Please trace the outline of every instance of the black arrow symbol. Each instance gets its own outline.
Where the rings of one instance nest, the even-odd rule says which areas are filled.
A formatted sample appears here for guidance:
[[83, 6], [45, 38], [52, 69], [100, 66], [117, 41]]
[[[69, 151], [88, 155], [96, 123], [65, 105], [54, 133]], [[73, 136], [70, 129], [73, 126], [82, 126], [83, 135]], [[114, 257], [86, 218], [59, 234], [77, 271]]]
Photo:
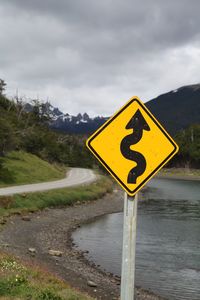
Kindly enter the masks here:
[[143, 130], [150, 131], [150, 127], [149, 126], [145, 120], [139, 109], [138, 109], [126, 126], [126, 129], [133, 129], [132, 133], [123, 138], [120, 145], [120, 149], [122, 154], [126, 159], [134, 161], [138, 164], [138, 165], [131, 169], [128, 175], [127, 179], [127, 183], [134, 183], [135, 185], [138, 176], [141, 176], [144, 172], [146, 168], [146, 160], [144, 156], [140, 153], [136, 151], [130, 150], [130, 146], [138, 143], [141, 139], [143, 134]]

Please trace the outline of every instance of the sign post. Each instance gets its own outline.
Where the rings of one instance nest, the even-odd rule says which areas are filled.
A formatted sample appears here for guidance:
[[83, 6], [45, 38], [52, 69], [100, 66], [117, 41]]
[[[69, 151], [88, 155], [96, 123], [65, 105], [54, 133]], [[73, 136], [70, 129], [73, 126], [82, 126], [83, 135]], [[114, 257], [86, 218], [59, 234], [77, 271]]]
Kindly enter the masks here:
[[135, 278], [135, 261], [136, 239], [136, 233], [137, 215], [137, 211], [138, 193], [133, 197], [128, 196], [126, 192], [124, 195], [124, 214], [123, 237], [122, 260], [121, 283], [121, 300], [134, 300], [134, 294], [135, 288], [134, 290]]
[[125, 191], [124, 208], [123, 252], [122, 265], [121, 294], [121, 300], [134, 300], [135, 257], [136, 237], [137, 203], [139, 190], [167, 163], [178, 151], [178, 146], [162, 126], [151, 113], [148, 109], [137, 97], [133, 97], [117, 112], [96, 131], [87, 141], [87, 146], [89, 149]]

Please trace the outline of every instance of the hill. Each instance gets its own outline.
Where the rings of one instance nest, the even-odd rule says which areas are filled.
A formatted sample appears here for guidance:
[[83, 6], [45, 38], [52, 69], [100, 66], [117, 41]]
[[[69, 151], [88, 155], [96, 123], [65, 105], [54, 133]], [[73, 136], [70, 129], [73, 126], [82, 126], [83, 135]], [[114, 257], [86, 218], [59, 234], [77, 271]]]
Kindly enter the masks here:
[[[12, 151], [24, 151], [35, 155], [38, 157], [51, 163], [56, 163], [63, 164], [67, 166], [86, 167], [92, 167], [94, 161], [88, 153], [85, 147], [85, 137], [76, 135], [75, 136], [53, 131], [49, 126], [49, 117], [44, 112], [44, 104], [37, 102], [34, 104], [29, 112], [24, 109], [24, 103], [9, 100], [4, 96], [0, 94], [0, 170], [2, 169], [2, 165], [5, 165], [4, 158]], [[5, 171], [4, 176], [5, 178]]]
[[9, 153], [4, 157], [0, 159], [4, 167], [2, 171], [0, 171], [0, 186], [10, 185], [14, 185], [30, 183], [44, 182], [47, 181], [60, 179], [65, 177], [65, 172], [64, 168], [59, 167], [55, 165], [49, 164], [48, 162], [41, 159], [35, 155], [21, 151], [13, 151]]
[[153, 114], [167, 130], [167, 131], [173, 135], [179, 131], [188, 127], [194, 124], [200, 124], [200, 83], [195, 85], [191, 85], [182, 87], [159, 96], [157, 98], [153, 99], [146, 103], [146, 105]]

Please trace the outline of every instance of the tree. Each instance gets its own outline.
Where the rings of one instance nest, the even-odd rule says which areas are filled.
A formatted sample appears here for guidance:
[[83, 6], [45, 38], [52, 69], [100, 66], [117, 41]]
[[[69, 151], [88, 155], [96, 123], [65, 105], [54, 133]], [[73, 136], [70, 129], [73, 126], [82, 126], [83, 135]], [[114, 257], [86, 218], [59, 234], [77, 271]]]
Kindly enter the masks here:
[[4, 159], [0, 157], [0, 181], [4, 183], [12, 183], [14, 180], [15, 175], [12, 173], [11, 172], [4, 164]]
[[9, 121], [6, 117], [0, 117], [0, 157], [2, 157], [6, 155], [6, 153], [17, 148], [18, 143], [17, 138], [14, 132], [14, 129]]
[[5, 91], [6, 84], [4, 80], [0, 79], [0, 96], [2, 96], [4, 91]]
[[179, 152], [169, 164], [169, 165], [173, 166], [184, 167], [199, 168], [200, 166], [200, 124], [195, 124], [177, 133], [176, 137], [175, 135], [175, 141], [176, 139], [178, 146], [179, 144]]

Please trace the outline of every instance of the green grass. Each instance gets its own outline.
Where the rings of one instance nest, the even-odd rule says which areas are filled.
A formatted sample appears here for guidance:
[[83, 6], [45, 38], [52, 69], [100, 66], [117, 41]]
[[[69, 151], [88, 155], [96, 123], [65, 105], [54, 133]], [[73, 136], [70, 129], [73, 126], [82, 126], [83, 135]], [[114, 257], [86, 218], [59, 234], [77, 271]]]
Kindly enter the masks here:
[[52, 165], [45, 161], [32, 154], [20, 151], [13, 151], [8, 154], [3, 160], [3, 165], [10, 175], [7, 179], [3, 174], [0, 178], [0, 186], [17, 185], [29, 183], [35, 183], [49, 181], [64, 178], [66, 170], [65, 169], [55, 165]]
[[65, 283], [59, 279], [53, 276], [46, 271], [40, 268], [35, 266], [22, 263], [19, 259], [16, 259], [4, 253], [0, 253], [0, 299], [4, 300], [13, 299], [17, 299], [48, 300], [93, 300], [88, 296], [80, 293], [72, 289]]
[[0, 217], [8, 216], [15, 213], [22, 213], [31, 212], [43, 209], [47, 207], [70, 206], [77, 202], [81, 202], [90, 201], [97, 199], [101, 197], [106, 193], [111, 191], [112, 187], [110, 179], [102, 176], [98, 181], [91, 184], [78, 187], [60, 189], [43, 192], [31, 193], [19, 195], [7, 196], [0, 196]]

